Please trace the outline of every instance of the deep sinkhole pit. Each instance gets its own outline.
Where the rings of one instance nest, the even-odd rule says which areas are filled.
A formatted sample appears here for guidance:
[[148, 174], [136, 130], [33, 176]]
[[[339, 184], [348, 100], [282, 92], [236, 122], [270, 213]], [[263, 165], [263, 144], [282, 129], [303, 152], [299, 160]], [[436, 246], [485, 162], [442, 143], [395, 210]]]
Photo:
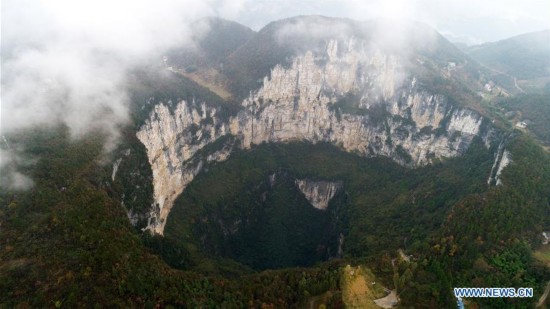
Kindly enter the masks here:
[[[229, 261], [257, 270], [316, 265], [316, 263], [339, 257], [367, 256], [401, 248], [405, 244], [419, 247], [431, 233], [440, 226], [453, 203], [462, 196], [485, 188], [487, 175], [494, 159], [480, 140], [463, 157], [451, 159], [444, 163], [413, 169], [406, 168], [385, 157], [368, 158], [345, 152], [333, 145], [301, 143], [275, 144], [262, 144], [250, 150], [236, 150], [227, 161], [207, 166], [189, 185], [177, 199], [167, 220], [161, 243], [154, 248], [171, 266], [185, 269], [202, 268], [208, 259], [211, 265], [221, 265], [220, 260]], [[322, 210], [309, 193], [316, 190], [303, 182], [316, 184], [331, 183], [341, 186]], [[326, 195], [328, 191], [319, 190], [318, 196]]]

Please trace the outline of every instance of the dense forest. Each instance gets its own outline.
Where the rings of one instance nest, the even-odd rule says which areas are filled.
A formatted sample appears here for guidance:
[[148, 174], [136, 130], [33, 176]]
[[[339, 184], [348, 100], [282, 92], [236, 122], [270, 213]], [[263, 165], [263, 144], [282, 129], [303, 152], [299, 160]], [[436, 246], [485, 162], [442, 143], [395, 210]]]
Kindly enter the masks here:
[[[550, 160], [545, 152], [524, 134], [517, 131], [509, 142], [515, 160], [503, 176], [505, 186], [487, 188], [485, 182], [493, 158], [479, 142], [462, 158], [450, 159], [418, 170], [406, 170], [383, 158], [366, 159], [345, 153], [330, 145], [289, 144], [285, 145], [261, 145], [250, 151], [240, 151], [228, 162], [217, 164], [198, 178], [178, 201], [163, 239], [138, 232], [130, 225], [115, 188], [109, 184], [110, 168], [105, 166], [100, 135], [91, 135], [78, 141], [71, 141], [65, 128], [22, 133], [9, 139], [31, 158], [41, 154], [36, 164], [20, 167], [35, 179], [34, 190], [19, 192], [1, 192], [2, 216], [0, 266], [2, 303], [10, 307], [15, 305], [68, 307], [95, 304], [99, 306], [211, 306], [223, 304], [230, 307], [299, 306], [313, 296], [332, 291], [325, 303], [335, 308], [342, 306], [340, 277], [344, 265], [367, 265], [387, 286], [398, 289], [403, 306], [431, 307], [437, 304], [453, 304], [451, 286], [530, 286], [540, 295], [550, 270], [532, 258], [532, 252], [539, 242], [540, 232], [549, 225]], [[308, 206], [291, 184], [295, 177], [344, 180], [345, 192], [333, 200], [325, 214]], [[334, 248], [334, 235], [345, 234], [344, 256], [334, 260], [334, 254], [302, 255], [320, 243]], [[233, 235], [228, 239], [219, 226], [244, 215], [259, 222], [247, 226], [246, 233]], [[484, 306], [499, 307], [505, 304], [520, 307], [531, 306], [533, 299], [489, 299], [480, 301]], [[396, 270], [390, 261], [397, 256], [397, 248], [412, 256], [411, 261], [400, 263]], [[280, 182], [271, 189], [267, 180], [275, 171]], [[267, 189], [266, 204], [256, 202]], [[243, 251], [242, 241], [250, 242], [250, 252]]]
[[506, 114], [510, 120], [516, 122], [516, 124], [522, 122], [526, 124], [526, 129], [530, 132], [540, 141], [546, 146], [550, 146], [550, 103], [550, 87], [547, 87], [541, 91], [523, 94], [516, 96], [499, 100], [498, 105], [508, 112]]
[[24, 170], [35, 179], [34, 190], [21, 192], [1, 192], [1, 203], [8, 206], [1, 211], [0, 303], [9, 307], [21, 306], [40, 307], [45, 306], [58, 307], [93, 306], [97, 307], [116, 306], [129, 307], [182, 306], [191, 307], [200, 306], [259, 307], [268, 304], [278, 307], [299, 303], [309, 295], [319, 294], [329, 289], [337, 290], [339, 283], [339, 262], [326, 263], [314, 268], [292, 269], [247, 274], [239, 280], [226, 279], [219, 276], [206, 276], [197, 272], [174, 271], [144, 245], [152, 242], [132, 227], [119, 200], [113, 197], [112, 189], [105, 185], [108, 174], [102, 162], [102, 139], [91, 135], [77, 142], [71, 141], [65, 128], [56, 129], [26, 132], [14, 137], [29, 157], [40, 153], [40, 160]]
[[[534, 298], [482, 298], [466, 300], [469, 308], [533, 308], [550, 280], [550, 245], [542, 245], [544, 231], [550, 231], [550, 93], [547, 89], [510, 96], [504, 89], [514, 82], [513, 77], [480, 66], [434, 31], [415, 23], [415, 29], [436, 37], [436, 45], [426, 49], [415, 41], [414, 80], [419, 91], [442, 95], [450, 107], [439, 128], [423, 127], [428, 135], [444, 135], [451, 114], [462, 107], [485, 118], [479, 127], [486, 135], [473, 133], [471, 145], [456, 145], [461, 155], [451, 158], [428, 158], [429, 164], [413, 168], [400, 165], [390, 158], [379, 156], [364, 157], [333, 144], [298, 141], [253, 145], [249, 150], [235, 146], [227, 160], [208, 162], [176, 200], [162, 235], [154, 235], [144, 229], [155, 206], [152, 168], [145, 147], [135, 135], [158, 103], [166, 104], [171, 113], [181, 100], [194, 107], [203, 102], [216, 109], [216, 117], [224, 123], [243, 108], [240, 99], [251, 95], [276, 63], [287, 67], [294, 55], [311, 47], [325, 47], [325, 38], [289, 39], [281, 48], [276, 28], [305, 19], [316, 22], [330, 20], [319, 16], [293, 18], [272, 23], [257, 33], [239, 24], [213, 19], [215, 33], [206, 37], [199, 48], [216, 50], [200, 54], [176, 49], [168, 54], [183, 71], [167, 70], [165, 61], [129, 69], [126, 83], [131, 120], [121, 129], [115, 150], [105, 151], [106, 135], [95, 131], [76, 138], [66, 125], [54, 125], [3, 135], [0, 144], [1, 153], [17, 153], [18, 158], [0, 166], [7, 171], [18, 171], [32, 179], [32, 188], [20, 189], [0, 186], [0, 308], [58, 307], [219, 308], [341, 308], [368, 305], [392, 291], [399, 300], [399, 308], [450, 308], [457, 306], [452, 287], [533, 287]], [[335, 118], [361, 115], [382, 128], [390, 121], [411, 121], [411, 108], [404, 109], [406, 116], [392, 115], [383, 103], [367, 110], [360, 106], [361, 95], [351, 91], [328, 103]], [[341, 187], [324, 210], [315, 208], [296, 183], [302, 180], [339, 183]], [[232, 96], [224, 98], [182, 73], [214, 69]], [[201, 148], [191, 160], [204, 157], [227, 143], [238, 145], [240, 136], [228, 134]], [[501, 184], [490, 181], [502, 150], [510, 152], [511, 163], [498, 174]], [[500, 78], [507, 83], [493, 92], [483, 90], [486, 83]], [[400, 145], [393, 155], [409, 163], [411, 155]], [[522, 46], [505, 44], [515, 56]], [[356, 26], [357, 22], [335, 19]], [[510, 66], [522, 66], [522, 62], [512, 62]], [[391, 137], [381, 143], [392, 144]], [[524, 128], [515, 124], [525, 122]]]
[[550, 64], [549, 54], [550, 52], [550, 30], [546, 30], [524, 34], [500, 41], [467, 47], [466, 52], [473, 58], [486, 65], [497, 70], [514, 76], [522, 80], [534, 79], [542, 77], [548, 77], [550, 73], [548, 65]]

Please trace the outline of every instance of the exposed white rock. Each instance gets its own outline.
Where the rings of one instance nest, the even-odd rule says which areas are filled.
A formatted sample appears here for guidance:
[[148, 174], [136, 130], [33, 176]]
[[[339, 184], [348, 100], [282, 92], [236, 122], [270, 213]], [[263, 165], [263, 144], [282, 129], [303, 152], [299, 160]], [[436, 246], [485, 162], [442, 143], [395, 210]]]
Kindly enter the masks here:
[[116, 160], [113, 165], [112, 178], [113, 183], [115, 180], [116, 174], [118, 170], [119, 166], [122, 161], [122, 158], [120, 158]]
[[[444, 97], [439, 95], [431, 95], [425, 92], [418, 92], [407, 97], [407, 107], [410, 107], [411, 113], [411, 117], [418, 127], [426, 127], [431, 126], [435, 128], [439, 126], [445, 115], [446, 110], [446, 106]], [[392, 113], [398, 115], [399, 115], [402, 110], [396, 103], [392, 107]], [[414, 85], [414, 79], [411, 83]]]
[[453, 113], [448, 129], [451, 132], [459, 131], [460, 132], [472, 135], [477, 135], [479, 131], [481, 124], [483, 120], [480, 116], [469, 110], [464, 109]]
[[511, 158], [511, 153], [510, 155], [509, 151], [505, 150], [502, 155], [495, 177], [496, 183], [496, 185], [501, 185], [503, 184], [501, 180], [500, 176], [504, 168], [508, 166], [512, 161]]
[[[474, 112], [466, 109], [453, 109], [441, 95], [433, 95], [417, 89], [415, 78], [409, 78], [409, 84], [396, 87], [403, 79], [398, 61], [395, 57], [383, 55], [378, 52], [370, 53], [364, 50], [342, 52], [340, 56], [336, 56], [337, 43], [329, 42], [327, 49], [327, 55], [324, 66], [317, 65], [311, 52], [297, 58], [289, 69], [278, 66], [272, 70], [271, 78], [265, 78], [262, 88], [243, 103], [247, 109], [232, 119], [229, 126], [231, 134], [242, 137], [242, 147], [247, 148], [263, 142], [283, 142], [295, 140], [306, 140], [314, 143], [322, 141], [340, 145], [344, 150], [357, 152], [366, 155], [386, 155], [405, 165], [414, 166], [426, 164], [431, 158], [452, 157], [461, 154], [468, 146], [473, 136], [478, 134], [483, 118]], [[345, 93], [350, 91], [363, 92], [360, 107], [365, 109], [365, 115], [338, 114], [331, 106]], [[400, 117], [383, 124], [377, 123], [368, 112], [381, 104], [389, 113]], [[422, 128], [438, 128], [445, 117], [449, 117], [448, 125], [445, 129], [449, 135], [418, 134]], [[403, 158], [396, 155], [398, 145], [411, 157]], [[456, 139], [449, 138], [455, 132], [459, 133]], [[369, 70], [358, 70], [362, 66], [368, 66]], [[391, 138], [392, 144], [384, 143]], [[409, 134], [398, 134], [405, 131]]]
[[294, 181], [299, 189], [314, 208], [321, 210], [325, 210], [328, 206], [331, 199], [341, 190], [342, 186], [342, 182], [340, 181], [333, 182], [325, 181], [314, 181], [307, 179], [298, 179]]
[[[132, 225], [136, 225], [137, 224], [139, 220], [139, 216], [130, 209], [130, 210], [127, 211], [127, 216], [129, 220]], [[124, 208], [124, 202], [121, 202], [121, 204]]]
[[[231, 147], [209, 153], [204, 162], [196, 157], [198, 151], [225, 135], [229, 134], [241, 141], [237, 146], [246, 148], [266, 142], [308, 141], [312, 143], [327, 142], [338, 146], [344, 150], [367, 156], [384, 155], [405, 166], [414, 167], [424, 165], [436, 159], [461, 155], [469, 146], [474, 136], [480, 134], [483, 118], [471, 110], [457, 108], [449, 104], [444, 96], [430, 93], [419, 88], [415, 78], [405, 74], [399, 58], [371, 49], [365, 42], [353, 40], [340, 44], [336, 41], [328, 42], [325, 51], [316, 54], [310, 51], [294, 59], [291, 66], [287, 68], [278, 65], [272, 69], [270, 76], [264, 78], [263, 86], [242, 102], [243, 110], [226, 121], [220, 121], [216, 116], [216, 109], [207, 106], [181, 101], [171, 110], [167, 104], [158, 104], [137, 134], [140, 141], [145, 145], [153, 173], [155, 206], [152, 211], [149, 229], [156, 233], [162, 234], [165, 222], [175, 200], [201, 169], [204, 163], [226, 160], [231, 152]], [[353, 93], [359, 100], [355, 108], [361, 112], [351, 114], [339, 109], [337, 103], [349, 93]]]
[[491, 169], [487, 183], [489, 185], [493, 184], [493, 182], [496, 182], [495, 177], [496, 171], [499, 165], [504, 149], [504, 145], [503, 141], [501, 141], [498, 148], [497, 152], [495, 154], [495, 159]]
[[504, 148], [504, 138], [500, 143], [495, 155], [495, 159], [487, 182], [489, 186], [493, 184], [500, 185], [504, 185], [500, 177], [502, 172], [504, 168], [508, 166], [512, 161], [510, 152]]
[[[196, 152], [225, 134], [225, 126], [217, 124], [216, 110], [208, 107], [204, 104], [200, 105], [200, 112], [185, 101], [181, 101], [175, 108], [172, 114], [167, 105], [163, 104], [156, 105], [149, 118], [137, 133], [137, 137], [146, 147], [149, 162], [152, 168], [155, 205], [151, 211], [148, 229], [162, 235], [167, 216], [171, 209], [175, 200], [200, 171], [203, 165], [202, 160], [197, 163], [190, 160]], [[220, 155], [218, 159], [222, 159], [223, 155]]]
[[216, 162], [222, 162], [228, 159], [233, 149], [233, 144], [229, 145], [227, 145], [222, 149], [213, 153], [209, 154], [207, 157], [207, 163]]
[[273, 188], [275, 186], [277, 178], [277, 173], [272, 173], [274, 174], [269, 175], [269, 183], [271, 188]]

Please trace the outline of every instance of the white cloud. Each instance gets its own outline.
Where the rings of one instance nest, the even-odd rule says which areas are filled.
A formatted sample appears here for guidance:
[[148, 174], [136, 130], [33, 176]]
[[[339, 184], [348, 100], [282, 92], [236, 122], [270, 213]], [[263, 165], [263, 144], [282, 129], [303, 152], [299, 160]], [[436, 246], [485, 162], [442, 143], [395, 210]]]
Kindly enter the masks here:
[[[236, 0], [232, 1], [216, 0], [199, 1], [179, 0], [154, 1], [150, 0], [79, 0], [4, 0], [2, 6], [2, 131], [7, 131], [36, 124], [42, 125], [60, 121], [68, 125], [77, 136], [88, 128], [103, 128], [116, 134], [116, 127], [126, 121], [127, 96], [124, 91], [125, 71], [134, 64], [158, 56], [169, 47], [190, 43], [189, 22], [206, 15], [218, 15], [226, 18], [239, 20], [258, 28], [270, 21], [296, 15], [317, 14], [346, 17], [361, 20], [383, 17], [395, 19], [414, 19], [426, 22], [443, 32], [458, 39], [463, 38], [471, 43], [516, 34], [550, 25], [546, 13], [550, 5], [543, 0], [525, 0], [521, 2], [509, 0], [496, 1], [458, 0], [448, 1], [430, 0], [307, 0], [298, 2], [289, 0]], [[482, 27], [484, 21], [490, 26]], [[107, 112], [107, 117], [99, 117]]]
[[[6, 134], [33, 126], [66, 125], [74, 139], [92, 130], [99, 130], [107, 134], [105, 147], [108, 152], [116, 143], [120, 127], [128, 122], [128, 96], [125, 85], [127, 71], [136, 65], [154, 59], [159, 59], [167, 48], [192, 43], [189, 24], [200, 17], [213, 14], [212, 2], [168, 0], [164, 1], [138, 0], [113, 1], [107, 0], [3, 0], [1, 9], [2, 33], [2, 62], [0, 132]], [[2, 173], [0, 185], [16, 188], [22, 188], [29, 183], [23, 175], [11, 167]], [[18, 163], [13, 159], [15, 152], [3, 152], [4, 166], [14, 166]]]
[[2, 173], [2, 177], [0, 177], [0, 186], [12, 190], [25, 190], [30, 188], [33, 186], [34, 182], [27, 176], [18, 171], [17, 168], [21, 165], [27, 164], [33, 161], [26, 160], [24, 163], [19, 155], [16, 155], [13, 151], [0, 149], [0, 172]]
[[441, 32], [453, 33], [457, 37], [471, 38], [477, 42], [494, 41], [522, 33], [550, 28], [550, 19], [547, 12], [550, 11], [550, 3], [546, 0], [526, 0], [522, 1], [510, 0], [357, 0], [309, 0], [299, 1], [241, 0], [246, 2], [245, 9], [238, 15], [237, 20], [257, 30], [270, 21], [298, 15], [309, 15], [313, 14], [340, 17], [346, 17], [359, 20], [367, 20], [379, 17], [398, 19], [412, 19], [427, 23]]
[[198, 17], [212, 13], [211, 8], [201, 2], [191, 1], [168, 1], [158, 2], [142, 0], [124, 1], [95, 0], [91, 1], [52, 0], [35, 1], [7, 0], [2, 3], [3, 52], [2, 91], [2, 131], [8, 132], [29, 126], [62, 122], [70, 128], [73, 135], [79, 135], [90, 129], [101, 128], [116, 135], [116, 127], [126, 122], [127, 97], [124, 86], [126, 70], [139, 62], [160, 57], [163, 51], [172, 46], [188, 43], [190, 37], [188, 24]]
[[[300, 2], [289, 0], [207, 0], [203, 1], [183, 0], [3, 0], [1, 8], [2, 44], [0, 127], [2, 134], [35, 125], [44, 126], [62, 123], [68, 127], [73, 137], [77, 137], [91, 130], [100, 129], [107, 133], [109, 138], [107, 148], [117, 140], [119, 127], [128, 121], [128, 95], [125, 91], [126, 73], [128, 69], [147, 60], [159, 58], [167, 48], [184, 44], [192, 44], [189, 24], [202, 16], [215, 15], [236, 20], [257, 29], [271, 21], [292, 16], [316, 14], [366, 20], [378, 17], [388, 17], [396, 19], [414, 19], [426, 22], [443, 32], [466, 38], [472, 42], [481, 42], [550, 27], [550, 20], [547, 15], [550, 5], [547, 0], [501, 1], [454, 0], [450, 1], [431, 0], [305, 0]], [[336, 31], [339, 29], [317, 29], [317, 31]]]
[[300, 19], [293, 23], [284, 25], [282, 28], [277, 31], [276, 36], [277, 40], [281, 43], [288, 42], [289, 38], [299, 39], [304, 37], [311, 38], [339, 38], [339, 39], [347, 37], [351, 32], [350, 23], [339, 22], [327, 23], [322, 18], [310, 18], [308, 19]]

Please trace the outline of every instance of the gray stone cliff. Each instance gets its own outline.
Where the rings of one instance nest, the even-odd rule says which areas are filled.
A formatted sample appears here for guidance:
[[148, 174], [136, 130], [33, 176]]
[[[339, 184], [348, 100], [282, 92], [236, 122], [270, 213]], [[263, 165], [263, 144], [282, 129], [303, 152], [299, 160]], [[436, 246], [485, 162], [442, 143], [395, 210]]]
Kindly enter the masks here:
[[299, 189], [314, 208], [321, 210], [326, 210], [330, 202], [335, 195], [341, 190], [343, 185], [341, 181], [329, 182], [331, 181], [315, 181], [308, 179], [298, 179], [294, 181]]
[[[162, 235], [166, 220], [175, 200], [208, 162], [226, 160], [234, 147], [249, 148], [264, 142], [306, 141], [311, 143], [326, 142], [333, 144], [344, 150], [364, 156], [387, 156], [402, 165], [412, 168], [425, 165], [436, 159], [459, 156], [465, 152], [475, 136], [484, 134], [483, 117], [471, 110], [451, 105], [445, 96], [428, 92], [419, 86], [415, 77], [406, 72], [399, 57], [387, 54], [368, 46], [364, 41], [353, 40], [328, 42], [324, 51], [315, 53], [310, 51], [294, 58], [291, 65], [287, 67], [279, 65], [273, 68], [270, 75], [264, 78], [262, 87], [243, 101], [241, 111], [226, 121], [221, 121], [216, 115], [216, 109], [181, 100], [172, 111], [167, 104], [158, 104], [151, 113], [149, 118], [136, 134], [145, 147], [153, 171], [155, 204], [152, 210], [148, 229]], [[238, 143], [228, 144], [208, 155], [208, 160], [196, 158], [196, 153], [225, 135], [233, 136]]]

